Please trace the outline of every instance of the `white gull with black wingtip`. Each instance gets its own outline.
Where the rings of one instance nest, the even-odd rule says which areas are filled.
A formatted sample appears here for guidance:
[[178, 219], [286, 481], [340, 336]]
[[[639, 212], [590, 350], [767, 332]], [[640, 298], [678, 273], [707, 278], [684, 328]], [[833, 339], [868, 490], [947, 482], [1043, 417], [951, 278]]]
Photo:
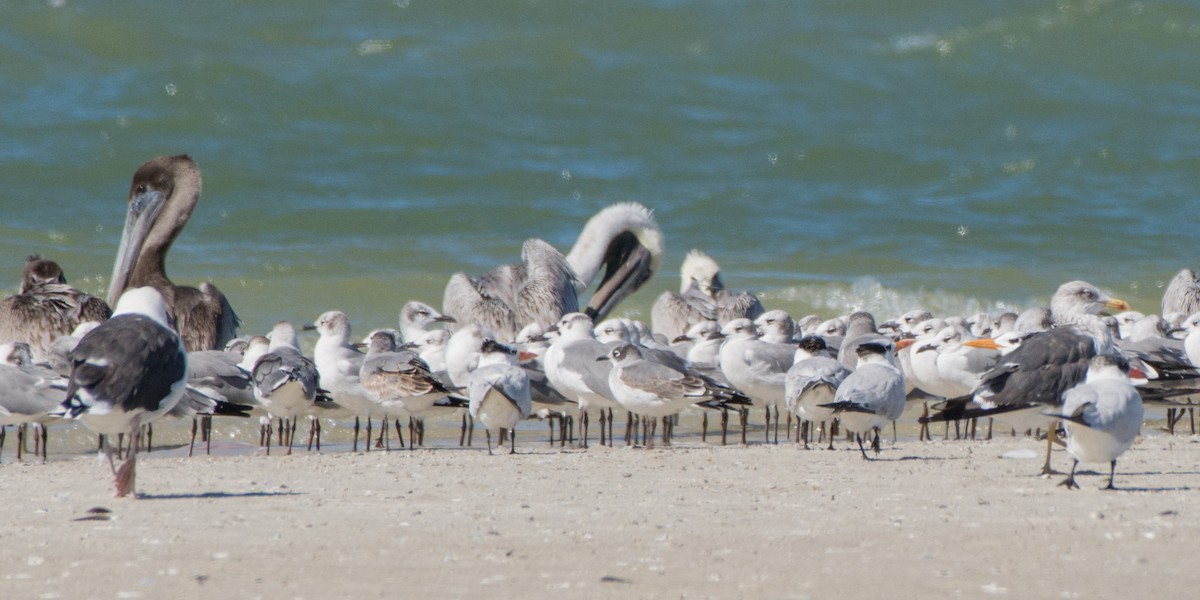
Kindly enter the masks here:
[[857, 356], [856, 369], [849, 374], [837, 389], [834, 402], [820, 406], [833, 409], [843, 427], [854, 433], [863, 458], [868, 459], [862, 440], [862, 433], [874, 432], [873, 450], [879, 454], [879, 428], [901, 417], [905, 406], [904, 376], [893, 362], [895, 343], [886, 338], [863, 341], [855, 346], [854, 351]]
[[479, 366], [471, 373], [468, 380], [469, 410], [471, 416], [484, 424], [487, 435], [488, 451], [492, 453], [490, 432], [494, 429], [499, 429], [499, 442], [503, 444], [506, 431], [510, 437], [509, 454], [515, 453], [515, 426], [531, 414], [532, 404], [529, 375], [517, 363], [518, 350], [486, 338], [481, 345]]
[[[270, 415], [286, 420], [291, 419], [291, 426], [285, 429], [289, 455], [292, 447], [292, 433], [295, 428], [295, 417], [304, 414], [310, 414], [318, 402], [332, 408], [338, 406], [320, 393], [319, 385], [320, 379], [316, 365], [299, 351], [295, 328], [290, 322], [282, 321], [275, 325], [268, 337], [271, 341], [267, 352], [258, 358], [251, 372], [255, 390], [255, 396]], [[270, 433], [268, 429], [267, 444], [269, 453]]]
[[126, 290], [114, 310], [113, 317], [83, 337], [70, 355], [72, 367], [66, 398], [61, 405], [66, 416], [82, 420], [86, 426], [104, 436], [103, 450], [116, 477], [116, 496], [123, 497], [135, 492], [136, 444], [118, 472], [113, 463], [110, 437], [124, 433], [134, 437], [141, 426], [149, 423], [169, 412], [186, 393], [187, 356], [180, 338], [171, 327], [166, 302], [161, 293], [154, 288], [144, 287]]

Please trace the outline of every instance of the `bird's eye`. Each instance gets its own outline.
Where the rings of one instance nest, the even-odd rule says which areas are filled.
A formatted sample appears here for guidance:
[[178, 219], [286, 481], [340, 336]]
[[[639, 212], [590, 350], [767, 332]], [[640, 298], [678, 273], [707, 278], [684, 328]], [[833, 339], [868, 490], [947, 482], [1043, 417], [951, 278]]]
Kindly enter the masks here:
[[141, 183], [136, 186], [135, 191], [136, 193], [141, 194], [148, 192], [149, 187], [146, 183]]

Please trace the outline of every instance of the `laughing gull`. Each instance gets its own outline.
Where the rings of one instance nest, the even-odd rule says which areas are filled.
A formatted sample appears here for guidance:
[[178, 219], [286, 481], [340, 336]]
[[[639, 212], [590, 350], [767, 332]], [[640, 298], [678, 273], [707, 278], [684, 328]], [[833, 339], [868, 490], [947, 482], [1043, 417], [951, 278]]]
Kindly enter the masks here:
[[519, 365], [526, 373], [530, 380], [530, 388], [533, 414], [548, 421], [549, 429], [549, 444], [554, 445], [555, 425], [553, 421], [558, 420], [561, 444], [565, 445], [568, 433], [570, 415], [579, 409], [577, 404], [561, 393], [549, 380], [545, 372], [544, 358], [551, 344], [550, 334], [539, 324], [534, 323], [526, 326], [518, 335], [516, 342], [520, 355]]
[[856, 345], [854, 350], [858, 357], [857, 368], [851, 372], [837, 389], [834, 402], [822, 405], [833, 410], [844, 428], [854, 433], [864, 459], [869, 459], [863, 446], [862, 435], [874, 431], [873, 450], [877, 456], [880, 451], [879, 428], [898, 419], [903, 412], [905, 404], [903, 375], [893, 364], [894, 342], [885, 339], [865, 341]]
[[1061, 407], [1063, 393], [1084, 380], [1092, 356], [1114, 352], [1115, 346], [1111, 332], [1098, 313], [1103, 309], [1128, 310], [1130, 306], [1122, 300], [1110, 297], [1091, 284], [1081, 281], [1072, 281], [1061, 285], [1051, 298], [1050, 310], [1055, 326], [1049, 330], [1029, 336], [1014, 350], [1003, 357], [994, 368], [983, 375], [970, 404], [964, 401], [948, 402], [939, 414], [933, 415], [927, 420], [940, 420], [1001, 415], [1019, 431], [1041, 427], [1048, 431], [1046, 456], [1042, 471], [1043, 475], [1053, 473], [1050, 464], [1050, 451], [1055, 438], [1054, 423], [1044, 414], [1047, 410]]
[[[810, 335], [802, 338], [794, 357], [794, 363], [787, 372], [785, 379], [785, 400], [787, 409], [794, 414], [802, 424], [799, 429], [804, 448], [808, 449], [812, 423], [820, 423], [821, 436], [826, 435], [825, 424], [834, 418], [834, 410], [822, 406], [835, 401], [836, 390], [849, 374], [848, 370], [828, 353], [824, 339], [819, 336]], [[829, 434], [829, 448], [832, 449], [833, 435]]]
[[764, 313], [754, 320], [754, 324], [758, 329], [761, 339], [766, 342], [783, 344], [796, 345], [795, 332], [795, 323], [791, 316], [785, 311], [776, 309]]
[[53, 415], [61, 402], [67, 385], [67, 380], [51, 369], [33, 364], [32, 354], [28, 344], [24, 342], [13, 342], [0, 345], [0, 354], [4, 364], [0, 364], [0, 418], [0, 452], [2, 452], [5, 436], [5, 430], [8, 425], [16, 425], [18, 434], [17, 459], [21, 459], [28, 424], [34, 424], [40, 431], [40, 435], [35, 438], [35, 454], [41, 454], [44, 463], [47, 457], [45, 424], [54, 419]]
[[880, 329], [886, 328], [896, 330], [902, 333], [915, 334], [914, 328], [920, 323], [928, 320], [934, 318], [930, 311], [923, 309], [914, 309], [904, 313], [897, 318], [880, 325]]
[[403, 341], [411, 343], [427, 332], [432, 331], [431, 327], [438, 323], [454, 323], [454, 317], [443, 315], [427, 304], [417, 301], [409, 301], [402, 307], [399, 318], [400, 331]]
[[1117, 353], [1097, 355], [1089, 360], [1085, 381], [1064, 393], [1061, 411], [1047, 414], [1062, 417], [1067, 432], [1066, 447], [1074, 460], [1070, 474], [1061, 484], [1069, 488], [1078, 488], [1075, 478], [1075, 470], [1080, 462], [1097, 463], [1110, 463], [1110, 475], [1108, 484], [1104, 489], [1115, 489], [1113, 483], [1117, 458], [1132, 445], [1140, 431], [1144, 416], [1144, 409], [1141, 397], [1129, 377], [1129, 362]]
[[604, 445], [607, 434], [608, 445], [612, 445], [611, 409], [618, 408], [609, 385], [609, 373], [612, 367], [606, 362], [597, 362], [595, 358], [607, 355], [608, 347], [595, 338], [592, 321], [586, 314], [577, 312], [564, 315], [553, 328], [559, 336], [552, 341], [543, 360], [546, 375], [552, 385], [567, 398], [577, 403], [578, 407], [580, 430], [579, 446], [587, 448], [589, 411], [600, 411], [600, 444]]
[[469, 409], [471, 416], [485, 426], [489, 455], [492, 454], [491, 431], [497, 428], [499, 444], [503, 446], [506, 432], [509, 436], [510, 454], [515, 453], [515, 426], [531, 414], [532, 406], [529, 375], [520, 367], [516, 365], [518, 350], [490, 339], [484, 341], [480, 349], [481, 355], [478, 367], [470, 374], [467, 386], [470, 400]]
[[[345, 313], [336, 310], [322, 313], [314, 323], [303, 327], [305, 331], [316, 330], [320, 336], [314, 347], [313, 360], [319, 372], [322, 386], [328, 390], [335, 402], [352, 413], [355, 419], [353, 451], [357, 451], [358, 437], [360, 429], [360, 418], [368, 421], [367, 445], [368, 451], [370, 446], [370, 422], [374, 415], [382, 413], [377, 402], [371, 399], [360, 381], [360, 373], [365, 355], [351, 344], [351, 327], [349, 319]], [[385, 416], [384, 431], [387, 426]]]
[[771, 408], [775, 413], [775, 442], [778, 442], [778, 429], [779, 407], [786, 404], [784, 397], [787, 372], [794, 362], [795, 346], [765, 342], [760, 339], [754, 324], [747, 317], [731, 320], [721, 329], [727, 340], [720, 350], [720, 368], [733, 387], [752, 399], [755, 405], [764, 407], [766, 441], [771, 441]]
[[693, 373], [682, 372], [662, 364], [645, 360], [640, 349], [634, 344], [623, 344], [611, 349], [606, 356], [596, 357], [594, 361], [610, 360], [612, 367], [609, 376], [609, 385], [615, 400], [627, 410], [642, 417], [645, 442], [648, 448], [654, 448], [654, 436], [658, 418], [662, 418], [664, 424], [663, 443], [670, 446], [672, 425], [671, 417], [691, 405], [708, 402], [721, 409], [727, 403], [745, 404], [748, 400], [732, 390], [718, 386], [712, 381]]
[[58, 338], [69, 336], [80, 323], [92, 321], [101, 322], [109, 318], [111, 311], [106, 303], [67, 284], [61, 268], [56, 262], [35, 255], [28, 257], [17, 294], [0, 301], [0, 344], [10, 342], [24, 342], [29, 344], [34, 360], [40, 362], [48, 360], [54, 343]]
[[[285, 320], [275, 325], [268, 337], [271, 341], [267, 352], [259, 357], [251, 372], [256, 398], [270, 416], [279, 418], [281, 422], [280, 435], [286, 439], [287, 453], [291, 455], [296, 416], [313, 414], [314, 409], [338, 406], [320, 390], [320, 374], [314, 362], [303, 355], [300, 350], [294, 326]], [[267, 452], [269, 455], [271, 437], [270, 422], [268, 418], [266, 432]]]
[[720, 267], [714, 259], [697, 249], [692, 249], [686, 256], [681, 266], [681, 281], [679, 293], [667, 291], [660, 295], [652, 308], [651, 319], [653, 332], [671, 339], [684, 334], [692, 326], [704, 320], [716, 321], [723, 325], [736, 318], [755, 319], [765, 311], [755, 295], [747, 292], [733, 292], [726, 289], [720, 275]]
[[571, 251], [565, 256], [545, 241], [535, 238], [524, 241], [520, 265], [503, 265], [478, 278], [472, 278], [463, 273], [455, 273], [446, 286], [442, 311], [462, 324], [475, 323], [492, 331], [501, 341], [513, 341], [522, 327], [534, 321], [547, 328], [557, 322], [562, 315], [581, 310], [579, 297], [603, 268], [605, 273], [583, 312], [595, 321], [601, 319], [622, 299], [638, 289], [657, 269], [662, 253], [661, 232], [647, 209], [637, 204], [618, 204], [605, 209], [588, 221]]
[[725, 339], [719, 324], [714, 321], [704, 321], [692, 326], [682, 338], [686, 338], [691, 344], [686, 356], [687, 363], [696, 368], [719, 371], [720, 363], [720, 349]]
[[174, 285], [167, 277], [164, 266], [166, 255], [175, 239], [187, 223], [200, 197], [202, 186], [200, 172], [194, 161], [186, 155], [157, 157], [139, 167], [133, 177], [128, 198], [128, 210], [106, 301], [112, 306], [127, 287], [154, 286], [166, 297], [168, 309], [188, 350], [222, 349], [227, 341], [235, 337], [239, 320], [224, 295], [211, 283], [202, 283], [199, 288]]
[[60, 405], [66, 417], [81, 419], [87, 427], [103, 435], [103, 450], [115, 477], [115, 495], [120, 498], [135, 493], [136, 442], [118, 471], [113, 461], [110, 437], [124, 433], [132, 439], [140, 428], [170, 411], [184, 395], [187, 371], [187, 355], [180, 338], [172, 329], [166, 301], [160, 292], [150, 287], [128, 289], [118, 302], [112, 318], [83, 337], [71, 354], [72, 370], [65, 400]]
[[[250, 372], [238, 365], [244, 360], [244, 354], [222, 350], [206, 350], [189, 353], [187, 385], [202, 395], [209, 398], [246, 407], [254, 407], [258, 405]], [[211, 452], [211, 415], [206, 415], [201, 419], [206, 445], [206, 453]], [[192, 441], [194, 442], [197, 429], [197, 422], [193, 420]], [[189, 456], [193, 453], [189, 446]]]
[[869, 312], [859, 311], [851, 314], [847, 320], [846, 332], [843, 341], [838, 347], [838, 360], [850, 370], [855, 370], [859, 354], [855, 351], [858, 344], [869, 342], [879, 343], [890, 338], [880, 334], [877, 329], [874, 317]]

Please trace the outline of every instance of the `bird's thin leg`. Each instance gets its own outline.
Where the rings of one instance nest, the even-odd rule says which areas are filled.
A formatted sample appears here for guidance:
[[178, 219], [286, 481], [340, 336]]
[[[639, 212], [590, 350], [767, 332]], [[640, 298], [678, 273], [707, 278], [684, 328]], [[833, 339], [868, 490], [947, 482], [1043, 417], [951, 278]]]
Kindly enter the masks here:
[[[474, 422], [474, 418], [468, 415], [468, 436], [467, 443], [468, 447], [472, 446], [473, 440]], [[421, 423], [421, 440], [420, 440], [422, 447], [424, 444], [424, 423], [422, 418]]]
[[357, 452], [357, 449], [360, 432], [360, 418], [356, 415], [354, 424], [353, 435], [352, 452]]
[[485, 429], [486, 438], [487, 442], [489, 456], [493, 455], [491, 439], [490, 433], [490, 429]]
[[829, 450], [833, 450], [834, 436], [835, 438], [836, 431], [840, 425], [840, 421], [835, 417], [833, 417], [830, 423], [829, 434], [829, 440], [827, 448]]
[[989, 417], [988, 422], [988, 428], [987, 435], [985, 439], [989, 441], [993, 438], [993, 426], [994, 418]]
[[2, 452], [6, 436], [7, 425], [0, 425], [0, 458], [2, 458]]
[[[875, 427], [874, 432], [874, 439], [872, 443], [872, 447], [876, 457], [878, 457], [881, 451], [880, 436], [880, 429]], [[893, 425], [894, 427], [894, 420]]]
[[465, 447], [464, 445], [467, 427], [467, 421], [468, 415], [464, 413], [461, 419], [461, 425], [459, 443], [459, 447]]
[[42, 445], [42, 453], [43, 463], [47, 462], [48, 458], [47, 440], [48, 436], [48, 428], [45, 424], [41, 424], [40, 427], [41, 431]]
[[764, 443], [770, 443], [770, 430], [771, 418], [770, 407], [766, 406], [764, 414], [765, 422]]
[[509, 444], [510, 449], [509, 454], [515, 454], [515, 441], [516, 437], [515, 428], [508, 430], [509, 436], [509, 440], [510, 446]]
[[115, 478], [116, 472], [116, 468], [113, 453], [113, 448], [109, 441], [108, 436], [101, 434], [99, 437], [99, 442], [100, 450], [107, 460], [110, 470]]
[[206, 447], [206, 455], [211, 455], [212, 431], [213, 415], [204, 415], [202, 424], [203, 428], [202, 430]]
[[[1059, 473], [1051, 468], [1051, 452], [1055, 437], [1057, 437], [1056, 428], [1051, 426], [1046, 435], [1046, 455], [1041, 474], [1043, 477]], [[1068, 487], [1074, 486], [1073, 474], [1069, 479], [1071, 483]], [[1075, 471], [1073, 466], [1072, 471]]]
[[1116, 490], [1114, 485], [1115, 471], [1116, 459], [1113, 459], [1110, 464], [1110, 477], [1107, 486], [1101, 489], [1108, 490]]
[[861, 434], [855, 432], [855, 440], [857, 441], [863, 460], [870, 460], [863, 446]]
[[746, 408], [739, 409], [739, 414], [741, 421], [741, 442], [744, 446], [748, 444], [746, 437], [747, 431], [747, 418], [750, 409]]
[[799, 427], [801, 436], [803, 443], [803, 449], [808, 450], [809, 448], [809, 439], [811, 431], [811, 421], [808, 420], [804, 420]]
[[[127, 458], [116, 472], [115, 479], [115, 497], [124, 497], [134, 493], [135, 483], [135, 474], [137, 451], [137, 446], [135, 442], [132, 447]], [[131, 440], [136, 437], [136, 429], [130, 432]]]
[[294, 434], [296, 426], [296, 421], [297, 417], [293, 416], [290, 420], [290, 424], [287, 428], [288, 430], [286, 435], [288, 447], [287, 455], [291, 455], [293, 446], [294, 438]]
[[193, 452], [194, 444], [197, 433], [198, 426], [198, 422], [197, 417], [193, 417], [192, 424], [191, 432], [191, 436], [189, 444], [189, 451], [188, 456], [191, 457], [193, 456]]
[[600, 446], [604, 446], [605, 444], [606, 414], [606, 410], [602, 408], [599, 412], [599, 417], [598, 415], [600, 429], [599, 442]]
[[722, 446], [726, 445], [727, 441], [727, 432], [729, 417], [729, 412], [727, 408], [722, 407], [721, 412], [722, 410], [721, 419], [722, 431], [721, 442]]
[[707, 411], [702, 411], [702, 435], [701, 439], [702, 443], [706, 442], [706, 438], [708, 425], [708, 415]]
[[1078, 489], [1078, 485], [1075, 480], [1075, 472], [1079, 461], [1075, 458], [1070, 473], [1066, 479], [1059, 483], [1059, 486], [1064, 486], [1070, 489]]
[[26, 425], [23, 423], [17, 426], [17, 460], [21, 461], [25, 444], [25, 439]]

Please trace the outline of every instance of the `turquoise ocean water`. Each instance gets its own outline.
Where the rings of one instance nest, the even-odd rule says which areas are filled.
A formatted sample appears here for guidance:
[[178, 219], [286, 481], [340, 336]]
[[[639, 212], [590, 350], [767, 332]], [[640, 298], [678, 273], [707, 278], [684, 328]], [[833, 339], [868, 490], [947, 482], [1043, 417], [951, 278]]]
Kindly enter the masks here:
[[1086, 278], [1145, 311], [1157, 310], [1163, 284], [1183, 266], [1200, 267], [1195, 221], [1200, 212], [1200, 6], [1191, 3], [1038, 1], [1016, 2], [587, 1], [162, 2], [0, 1], [0, 289], [13, 291], [25, 256], [36, 252], [60, 261], [72, 282], [94, 292], [106, 289], [133, 169], [158, 154], [190, 153], [204, 171], [204, 197], [168, 259], [168, 272], [178, 284], [211, 280], [224, 290], [252, 333], [281, 318], [309, 322], [325, 309], [345, 309], [359, 330], [392, 324], [402, 302], [413, 297], [438, 305], [448, 275], [517, 260], [523, 239], [538, 235], [566, 250], [588, 215], [615, 201], [635, 200], [654, 209], [668, 244], [663, 271], [617, 311], [646, 316], [657, 293], [677, 286], [678, 265], [688, 248], [701, 247], [721, 262], [729, 286], [760, 291], [767, 306], [831, 315], [862, 307], [889, 315], [920, 305], [946, 314], [1043, 302], [1061, 281]]

